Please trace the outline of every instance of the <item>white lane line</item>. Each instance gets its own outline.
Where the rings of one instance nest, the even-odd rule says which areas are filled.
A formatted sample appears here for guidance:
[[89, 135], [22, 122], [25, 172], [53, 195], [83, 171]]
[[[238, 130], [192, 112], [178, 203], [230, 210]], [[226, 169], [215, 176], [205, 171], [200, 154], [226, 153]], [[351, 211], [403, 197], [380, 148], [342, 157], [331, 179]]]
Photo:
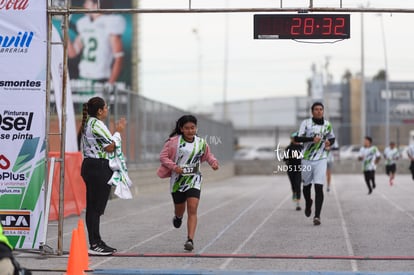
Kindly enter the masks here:
[[216, 241], [222, 237], [224, 233], [225, 233], [237, 222], [260, 201], [262, 200], [265, 195], [264, 193], [263, 195], [256, 199], [250, 206], [246, 208], [234, 219], [224, 228], [218, 233], [214, 239], [213, 239], [206, 245], [201, 249], [199, 253], [202, 253], [215, 243]]
[[[336, 189], [335, 184], [332, 184], [335, 198], [335, 202], [336, 202], [341, 222], [341, 225], [345, 240], [348, 254], [350, 256], [355, 256], [352, 246], [351, 242], [346, 223], [344, 217], [341, 205], [339, 201], [338, 195]], [[356, 260], [352, 260], [350, 261], [353, 273], [358, 271], [357, 261]]]
[[[136, 211], [129, 214], [124, 215], [106, 220], [101, 222], [101, 226], [104, 225], [117, 222], [125, 219], [129, 220], [132, 217], [145, 212], [159, 208], [163, 208], [171, 204], [169, 201], [168, 203], [164, 203], [154, 206]], [[73, 228], [72, 228], [68, 231], [63, 233], [63, 237], [66, 237], [71, 236]], [[58, 236], [54, 236], [52, 237], [48, 237], [47, 240], [48, 242], [53, 241], [58, 239]], [[77, 220], [81, 219], [85, 220], [84, 216], [84, 212], [80, 215]], [[56, 226], [58, 225], [49, 224], [49, 226]], [[75, 224], [74, 222], [74, 226], [77, 226], [77, 221]], [[71, 219], [76, 219], [73, 217], [71, 217]]]
[[414, 220], [414, 216], [403, 208], [390, 199], [384, 194], [380, 192], [380, 194], [384, 200], [385, 200], [391, 205], [401, 212], [409, 217], [413, 220]]
[[[144, 244], [157, 238], [174, 230], [174, 228], [170, 228], [152, 236], [128, 248], [121, 251], [119, 252], [123, 253], [128, 252]], [[244, 195], [240, 197], [235, 197], [234, 199], [224, 202], [213, 207], [199, 215], [199, 217], [201, 217], [211, 212], [224, 207], [229, 204], [233, 203], [234, 201], [242, 199], [251, 194], [245, 193], [244, 194]], [[94, 269], [114, 259], [114, 257], [108, 257], [103, 260], [98, 262], [90, 267], [92, 268], [90, 269]]]
[[[215, 238], [213, 239], [198, 252], [199, 254], [204, 253], [205, 250], [214, 244], [217, 240], [221, 238], [223, 234], [227, 232], [233, 225], [260, 201], [261, 201], [266, 194], [265, 192], [263, 195], [262, 195], [257, 199], [248, 207], [243, 210], [236, 218], [217, 234]], [[188, 259], [187, 264], [183, 267], [186, 269], [190, 267], [194, 261], [194, 259]], [[256, 193], [262, 193], [261, 190], [257, 190]], [[250, 192], [249, 195], [251, 195]]]
[[[284, 203], [288, 200], [289, 200], [291, 196], [286, 196], [285, 199], [280, 202], [266, 217], [251, 233], [239, 246], [237, 249], [232, 252], [232, 254], [236, 254], [240, 252], [243, 247], [248, 243], [257, 232], [259, 230], [263, 227], [274, 214], [277, 210], [279, 210]], [[228, 258], [221, 266], [220, 264], [220, 269], [225, 269], [233, 260], [232, 258]]]
[[[168, 207], [172, 204], [169, 200], [169, 202], [164, 202], [160, 204], [138, 210], [125, 215], [120, 216], [108, 219], [105, 220], [101, 222], [101, 226], [112, 223], [116, 223], [115, 224], [119, 221], [127, 219], [128, 220], [132, 217], [133, 217], [137, 215], [161, 208], [165, 208], [167, 205]], [[73, 228], [71, 228], [67, 231], [63, 233], [63, 237], [70, 237], [72, 233]], [[47, 240], [48, 244], [50, 242], [58, 239], [58, 236], [54, 236], [52, 237], [48, 237]], [[83, 213], [79, 216], [79, 219], [83, 217], [84, 220], [84, 210], [83, 209]], [[57, 226], [57, 224], [49, 224], [49, 226]], [[211, 211], [213, 209], [210, 209], [210, 210], [204, 213], [203, 215]], [[114, 206], [108, 205], [109, 208], [113, 207]], [[77, 226], [77, 223], [74, 223], [74, 226]]]

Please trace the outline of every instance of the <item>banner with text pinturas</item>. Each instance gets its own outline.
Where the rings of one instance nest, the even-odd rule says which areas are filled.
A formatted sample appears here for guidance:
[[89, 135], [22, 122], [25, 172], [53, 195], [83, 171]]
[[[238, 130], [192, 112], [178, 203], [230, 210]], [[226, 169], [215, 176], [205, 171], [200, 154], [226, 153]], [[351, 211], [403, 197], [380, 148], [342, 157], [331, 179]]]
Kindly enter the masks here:
[[46, 127], [46, 82], [47, 60], [47, 1], [29, 0], [2, 0], [0, 4], [0, 61], [0, 162], [0, 220], [6, 236], [15, 248], [38, 248], [43, 230], [45, 195], [45, 181], [46, 147], [45, 141]]

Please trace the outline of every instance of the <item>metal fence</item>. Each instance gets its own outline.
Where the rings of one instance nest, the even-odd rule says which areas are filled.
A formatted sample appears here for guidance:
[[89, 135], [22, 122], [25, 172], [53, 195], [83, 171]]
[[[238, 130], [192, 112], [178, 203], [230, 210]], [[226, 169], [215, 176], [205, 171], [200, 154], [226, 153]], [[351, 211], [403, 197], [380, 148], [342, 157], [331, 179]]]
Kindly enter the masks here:
[[[74, 106], [77, 124], [79, 125], [82, 113], [82, 104], [88, 101], [91, 96], [101, 96], [106, 100], [109, 106], [109, 113], [106, 124], [110, 126], [110, 129], [114, 129], [115, 121], [122, 117], [127, 118], [127, 126], [123, 135], [123, 150], [128, 160], [128, 166], [143, 166], [159, 162], [159, 154], [165, 142], [175, 126], [176, 122], [180, 116], [191, 113], [172, 106], [143, 97], [129, 90], [96, 85], [92, 87], [72, 87], [72, 92], [74, 100]], [[232, 124], [213, 120], [206, 116], [192, 113], [198, 120], [198, 136], [205, 138], [211, 150], [216, 157], [221, 162], [231, 161], [234, 153], [234, 130]]]

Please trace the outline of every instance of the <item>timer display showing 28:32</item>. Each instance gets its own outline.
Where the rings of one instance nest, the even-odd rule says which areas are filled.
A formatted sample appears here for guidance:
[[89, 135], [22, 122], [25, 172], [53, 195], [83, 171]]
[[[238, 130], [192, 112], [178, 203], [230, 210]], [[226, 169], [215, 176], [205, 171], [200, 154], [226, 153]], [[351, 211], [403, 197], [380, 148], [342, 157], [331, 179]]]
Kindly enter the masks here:
[[265, 15], [254, 15], [254, 38], [257, 39], [345, 39], [350, 38], [350, 18], [349, 14], [343, 15], [333, 14], [305, 14], [301, 15], [283, 14], [269, 14]]

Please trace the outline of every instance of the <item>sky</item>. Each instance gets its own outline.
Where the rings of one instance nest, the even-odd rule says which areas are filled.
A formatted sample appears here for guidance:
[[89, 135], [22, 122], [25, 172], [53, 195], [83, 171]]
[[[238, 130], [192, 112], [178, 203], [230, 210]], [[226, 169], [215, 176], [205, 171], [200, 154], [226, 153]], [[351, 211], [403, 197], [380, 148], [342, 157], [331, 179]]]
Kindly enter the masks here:
[[[303, 40], [299, 42], [291, 40], [253, 40], [253, 13], [178, 13], [174, 14], [160, 13], [145, 13], [140, 15], [139, 39], [140, 71], [138, 76], [140, 93], [144, 96], [192, 112], [209, 110], [214, 103], [287, 96], [305, 96], [307, 92], [307, 81], [312, 75], [312, 65], [325, 74], [330, 74], [334, 83], [339, 82], [347, 69], [354, 75], [361, 73], [361, 13], [351, 13], [351, 38], [334, 43], [330, 40]], [[371, 78], [388, 65], [389, 81], [414, 81], [414, 55], [413, 51], [414, 35], [413, 23], [414, 14], [408, 13], [383, 14], [365, 13], [363, 17], [364, 65], [365, 77]], [[280, 8], [280, 0], [140, 0], [140, 8], [157, 9], [187, 9], [191, 3], [191, 8]], [[414, 9], [414, 1], [396, 0], [354, 1], [355, 0], [323, 1], [313, 0], [314, 7], [328, 7], [339, 8], [341, 3], [343, 8], [368, 6], [375, 8], [395, 8]], [[300, 0], [282, 0], [283, 8], [295, 7], [304, 8], [309, 7], [309, 1]]]

